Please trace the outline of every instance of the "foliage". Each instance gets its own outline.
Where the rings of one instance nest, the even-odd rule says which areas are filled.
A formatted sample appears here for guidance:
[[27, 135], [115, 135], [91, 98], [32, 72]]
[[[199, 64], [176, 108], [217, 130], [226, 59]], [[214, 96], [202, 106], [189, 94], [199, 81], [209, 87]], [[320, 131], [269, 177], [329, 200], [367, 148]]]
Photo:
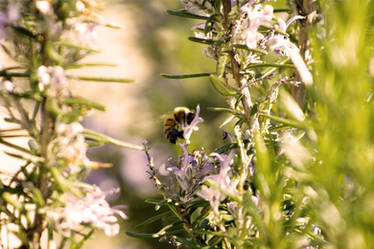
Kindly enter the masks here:
[[[2, 48], [16, 65], [2, 68], [0, 72], [0, 90], [1, 102], [6, 111], [5, 120], [12, 128], [0, 128], [0, 144], [5, 145], [7, 154], [24, 162], [13, 176], [1, 175], [0, 192], [0, 210], [1, 248], [50, 248], [54, 246], [60, 248], [80, 248], [97, 228], [102, 229], [108, 237], [119, 233], [118, 217], [127, 218], [119, 207], [110, 207], [105, 198], [107, 194], [97, 187], [82, 181], [89, 170], [110, 167], [110, 164], [88, 160], [86, 154], [87, 148], [107, 143], [142, 151], [142, 147], [125, 143], [96, 132], [84, 128], [80, 123], [84, 117], [94, 110], [105, 111], [103, 105], [72, 95], [69, 85], [75, 81], [86, 81], [130, 83], [128, 79], [101, 77], [86, 77], [70, 74], [68, 69], [78, 69], [88, 66], [113, 66], [109, 63], [86, 64], [78, 62], [87, 55], [99, 52], [95, 44], [95, 27], [100, 26], [119, 28], [103, 20], [95, 12], [100, 8], [99, 2], [79, 0], [60, 1], [34, 0], [0, 0], [0, 35]], [[22, 137], [28, 139], [28, 147], [14, 143], [12, 139]]]
[[[287, 1], [287, 5], [275, 4], [276, 8], [264, 1], [220, 0], [183, 0], [184, 9], [167, 11], [173, 15], [201, 20], [202, 24], [194, 27], [196, 34], [188, 40], [206, 45], [204, 53], [216, 61], [216, 72], [179, 75], [163, 75], [169, 78], [209, 77], [212, 85], [226, 100], [226, 107], [212, 107], [211, 111], [228, 112], [232, 116], [222, 125], [227, 142], [213, 152], [207, 152], [202, 149], [191, 151], [190, 132], [199, 122], [181, 122], [177, 128], [183, 131], [184, 140], [178, 138], [177, 146], [182, 149], [175, 161], [170, 161], [157, 169], [153, 162], [150, 151], [146, 150], [151, 174], [163, 199], [148, 201], [163, 213], [146, 221], [142, 225], [162, 219], [168, 224], [158, 232], [147, 234], [128, 232], [132, 236], [165, 239], [178, 246], [194, 248], [372, 248], [373, 209], [371, 204], [373, 196], [373, 151], [372, 120], [373, 46], [373, 1], [315, 1], [301, 0]], [[201, 122], [199, 106], [195, 113], [195, 119]]]
[[[152, 238], [185, 248], [373, 248], [374, 201], [374, 132], [373, 92], [374, 74], [374, 0], [352, 0], [329, 1], [323, 0], [182, 0], [183, 9], [167, 11], [171, 16], [203, 22], [193, 27], [195, 34], [189, 41], [204, 46], [204, 54], [215, 62], [215, 71], [180, 74], [162, 74], [166, 79], [205, 79], [226, 102], [214, 107], [209, 111], [230, 115], [221, 125], [223, 137], [212, 137], [213, 143], [222, 145], [212, 151], [199, 147], [191, 135], [197, 133], [207, 114], [198, 104], [194, 110], [178, 107], [166, 120], [164, 129], [167, 139], [176, 146], [177, 155], [161, 165], [154, 164], [150, 147], [133, 145], [84, 128], [80, 123], [93, 110], [105, 111], [104, 105], [73, 95], [69, 86], [76, 81], [131, 83], [128, 79], [105, 77], [89, 77], [73, 74], [68, 70], [96, 66], [114, 66], [110, 63], [80, 63], [81, 59], [100, 50], [95, 46], [95, 27], [119, 28], [103, 20], [95, 11], [101, 8], [99, 0], [0, 0], [0, 36], [2, 49], [14, 63], [0, 70], [0, 101], [6, 112], [5, 120], [12, 128], [0, 128], [0, 144], [4, 146], [8, 155], [24, 162], [13, 176], [0, 174], [0, 248], [81, 248], [97, 228], [110, 236], [119, 234], [118, 216], [126, 218], [120, 207], [111, 207], [105, 199], [107, 194], [97, 187], [83, 182], [88, 170], [110, 167], [107, 163], [92, 161], [86, 155], [87, 148], [107, 144], [114, 144], [125, 148], [144, 151], [148, 161], [149, 173], [162, 198], [148, 201], [160, 213], [142, 222], [139, 227], [162, 220], [166, 226], [156, 232], [145, 233], [127, 232], [132, 237]], [[27, 147], [16, 143], [13, 138], [27, 138]], [[15, 238], [16, 244], [8, 243]]]

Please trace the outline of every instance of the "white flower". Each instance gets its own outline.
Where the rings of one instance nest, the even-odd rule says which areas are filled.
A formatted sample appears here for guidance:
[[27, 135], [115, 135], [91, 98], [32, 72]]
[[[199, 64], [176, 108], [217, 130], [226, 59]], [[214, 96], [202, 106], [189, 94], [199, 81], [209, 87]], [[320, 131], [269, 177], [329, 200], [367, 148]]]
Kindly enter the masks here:
[[51, 77], [49, 73], [48, 72], [48, 68], [45, 66], [43, 65], [39, 67], [37, 71], [37, 75], [39, 79], [39, 84], [40, 82], [43, 86], [43, 90], [44, 88], [44, 86], [49, 85], [51, 80]]
[[83, 134], [83, 127], [80, 123], [76, 122], [75, 123], [67, 124], [64, 123], [58, 124], [56, 129], [58, 135], [56, 139], [51, 142], [50, 147], [51, 154], [56, 155], [56, 163], [58, 159], [63, 160], [65, 165], [68, 170], [68, 173], [72, 174], [80, 171], [82, 166], [87, 166], [91, 165], [91, 162], [86, 155], [87, 149], [88, 148]]
[[77, 1], [76, 4], [76, 10], [79, 12], [84, 12], [86, 8], [85, 4], [81, 1]]
[[127, 218], [124, 212], [111, 207], [105, 199], [105, 193], [95, 186], [91, 189], [88, 189], [83, 199], [70, 195], [68, 196], [68, 200], [63, 210], [59, 212], [51, 212], [50, 217], [60, 223], [61, 228], [66, 231], [76, 230], [81, 225], [85, 225], [89, 224], [103, 230], [107, 236], [112, 236], [117, 235], [120, 229], [116, 215], [120, 216], [123, 220]]
[[15, 87], [14, 83], [8, 80], [4, 81], [1, 81], [0, 84], [0, 89], [4, 90], [8, 92], [12, 92], [15, 88]]
[[53, 97], [54, 96], [58, 94], [63, 90], [67, 88], [68, 84], [68, 81], [63, 68], [59, 66], [49, 67], [43, 65], [39, 67], [37, 71], [37, 75], [39, 80], [39, 88], [42, 92], [48, 86], [50, 86], [50, 93]]
[[51, 4], [50, 5], [49, 1], [45, 0], [40, 0], [35, 2], [35, 6], [38, 11], [44, 15], [51, 15], [53, 14], [53, 10]]
[[79, 22], [74, 25], [74, 30], [78, 36], [78, 38], [81, 44], [92, 47], [94, 47], [98, 37], [97, 33], [95, 29], [98, 25], [98, 23], [83, 23]]

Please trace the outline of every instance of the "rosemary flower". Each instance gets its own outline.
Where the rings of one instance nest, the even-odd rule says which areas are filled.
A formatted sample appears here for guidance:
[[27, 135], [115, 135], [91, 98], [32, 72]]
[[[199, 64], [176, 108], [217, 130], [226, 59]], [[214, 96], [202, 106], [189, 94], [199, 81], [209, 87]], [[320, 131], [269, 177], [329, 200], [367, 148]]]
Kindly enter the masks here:
[[53, 9], [49, 1], [45, 0], [40, 0], [35, 2], [35, 6], [38, 11], [44, 15], [48, 16], [49, 15], [53, 15]]
[[[274, 34], [269, 38], [267, 43], [270, 49], [277, 53], [281, 54], [290, 58], [295, 67], [298, 72], [301, 79], [306, 85], [311, 85], [313, 82], [313, 78], [304, 61], [297, 46], [290, 41], [288, 37], [280, 34]], [[301, 16], [295, 16], [285, 23], [283, 19], [279, 18], [278, 21], [279, 27], [281, 31], [285, 32], [290, 24], [295, 21], [301, 19], [305, 18]]]
[[261, 33], [257, 32], [258, 28], [262, 25], [268, 25], [273, 17], [273, 7], [269, 5], [263, 6], [259, 4], [253, 5], [252, 3], [248, 3], [242, 7], [241, 7], [240, 11], [246, 13], [247, 16], [243, 23], [240, 24], [240, 29], [235, 31], [240, 33], [234, 34], [243, 37], [248, 48], [252, 48], [252, 49], [257, 47], [257, 42], [264, 37]]
[[62, 210], [54, 211], [51, 216], [58, 224], [62, 229], [68, 232], [79, 228], [80, 225], [91, 225], [97, 228], [102, 229], [107, 236], [113, 236], [119, 233], [120, 225], [119, 227], [117, 215], [123, 219], [127, 219], [125, 213], [115, 208], [110, 207], [109, 203], [105, 200], [106, 194], [99, 188], [95, 186], [87, 190], [84, 198], [78, 198], [72, 195], [69, 195], [66, 205]]
[[12, 92], [15, 88], [15, 87], [14, 83], [8, 80], [4, 80], [6, 81], [1, 81], [0, 84], [0, 90], [3, 90], [7, 92]]
[[43, 65], [39, 67], [37, 71], [37, 75], [39, 80], [39, 89], [43, 92], [46, 88], [50, 89], [48, 93], [52, 96], [56, 96], [62, 93], [62, 91], [66, 89], [68, 85], [68, 80], [65, 74], [65, 72], [63, 68], [59, 66], [49, 67]]
[[[220, 165], [220, 169], [219, 174], [207, 176], [204, 181], [209, 181], [213, 186], [209, 187], [204, 184], [197, 193], [198, 196], [208, 201], [209, 201], [214, 213], [218, 216], [218, 208], [221, 202], [226, 198], [226, 194], [221, 191], [223, 190], [230, 194], [235, 195], [235, 189], [238, 183], [238, 180], [232, 180], [230, 176], [231, 172], [231, 165], [235, 154], [238, 149], [232, 149], [228, 155], [215, 153], [212, 153], [211, 156], [219, 160]], [[234, 140], [233, 136], [230, 133], [226, 132], [226, 133], [233, 142]]]
[[215, 166], [215, 159], [207, 156], [203, 150], [196, 150], [191, 153], [188, 152], [187, 148], [187, 144], [178, 144], [182, 149], [182, 155], [180, 155], [178, 159], [177, 166], [167, 168], [168, 172], [175, 176], [177, 183], [182, 189], [182, 193], [180, 194], [180, 198], [187, 200], [193, 195], [203, 181], [204, 177], [214, 172]]

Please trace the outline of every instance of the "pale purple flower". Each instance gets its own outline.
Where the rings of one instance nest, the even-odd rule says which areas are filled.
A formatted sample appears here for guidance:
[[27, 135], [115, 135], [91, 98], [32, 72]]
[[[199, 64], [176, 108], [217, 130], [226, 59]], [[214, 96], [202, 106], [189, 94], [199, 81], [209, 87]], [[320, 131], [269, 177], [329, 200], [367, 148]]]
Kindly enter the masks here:
[[89, 23], [87, 23], [79, 22], [74, 25], [74, 30], [76, 33], [81, 44], [86, 45], [84, 46], [94, 47], [96, 42], [97, 42], [98, 35], [95, 29], [95, 28], [100, 24], [95, 22]]
[[[218, 214], [218, 208], [220, 203], [226, 198], [226, 194], [219, 190], [221, 189], [226, 191], [231, 194], [235, 195], [235, 189], [238, 183], [237, 179], [233, 181], [230, 177], [231, 165], [232, 161], [237, 149], [232, 149], [228, 155], [223, 154], [213, 153], [212, 156], [216, 157], [220, 163], [220, 170], [219, 174], [208, 176], [205, 179], [205, 181], [209, 181], [217, 187], [209, 187], [204, 184], [197, 193], [197, 195], [204, 199], [208, 201], [216, 214]], [[232, 141], [234, 141], [233, 136], [229, 133], [227, 133]]]
[[9, 3], [7, 7], [7, 11], [8, 23], [10, 24], [14, 24], [19, 20], [21, 16], [20, 12], [20, 8], [18, 4]]
[[200, 184], [204, 177], [213, 171], [215, 167], [215, 163], [213, 159], [206, 156], [203, 151], [194, 151], [193, 153], [189, 153], [187, 149], [187, 144], [183, 144], [178, 143], [182, 150], [182, 154], [179, 158], [178, 162], [178, 166], [170, 167], [166, 169], [173, 174], [176, 178], [182, 189], [188, 194], [192, 194], [196, 187]]
[[111, 207], [105, 199], [105, 193], [101, 191], [101, 189], [95, 186], [93, 188], [88, 190], [85, 195], [83, 199], [70, 195], [61, 215], [62, 223], [60, 224], [63, 230], [73, 230], [77, 228], [81, 225], [89, 224], [103, 230], [107, 236], [113, 236], [119, 233], [119, 229], [120, 229], [116, 215], [120, 216], [122, 219], [126, 219], [127, 217], [124, 212], [117, 209]]
[[253, 6], [252, 3], [248, 3], [239, 9], [240, 11], [247, 14], [247, 18], [245, 21], [246, 26], [242, 32], [241, 36], [245, 36], [245, 42], [248, 48], [256, 48], [258, 41], [264, 37], [261, 33], [257, 32], [258, 28], [262, 25], [268, 25], [271, 21], [273, 17], [273, 8], [271, 5], [267, 5], [263, 6], [259, 4]]
[[[311, 85], [313, 82], [313, 78], [304, 61], [297, 46], [290, 41], [288, 37], [280, 34], [273, 34], [268, 40], [267, 44], [270, 49], [274, 51], [290, 58], [295, 67], [298, 72], [301, 79], [306, 85]], [[304, 17], [300, 16], [296, 16], [291, 18], [286, 24], [283, 19], [279, 18], [278, 21], [279, 27], [281, 31], [285, 32], [290, 24], [295, 20], [304, 19]]]
[[20, 18], [20, 9], [19, 5], [13, 3], [9, 3], [7, 6], [5, 11], [1, 11], [0, 9], [0, 39], [4, 39], [6, 36], [6, 30], [8, 25], [13, 25], [17, 23], [17, 22]]
[[269, 24], [273, 17], [273, 7], [270, 5], [266, 5], [264, 6], [257, 4], [253, 6], [252, 4], [247, 4], [240, 8], [240, 12], [245, 12], [247, 15], [248, 28], [254, 31], [258, 29], [260, 25], [265, 25]]
[[196, 110], [194, 118], [190, 124], [189, 124], [186, 122], [182, 123], [183, 135], [186, 142], [186, 144], [188, 144], [190, 143], [189, 139], [193, 131], [199, 130], [198, 129], [197, 125], [200, 123], [204, 122], [204, 120], [199, 116], [200, 114], [200, 107], [199, 104], [196, 108]]

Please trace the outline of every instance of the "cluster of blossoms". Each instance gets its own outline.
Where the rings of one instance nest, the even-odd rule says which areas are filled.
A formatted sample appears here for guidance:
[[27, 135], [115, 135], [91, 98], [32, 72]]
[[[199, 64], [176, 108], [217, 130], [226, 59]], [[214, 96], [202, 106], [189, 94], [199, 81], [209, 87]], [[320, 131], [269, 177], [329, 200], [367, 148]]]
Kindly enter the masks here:
[[[179, 143], [178, 144], [182, 151], [176, 162], [170, 160], [167, 167], [164, 163], [160, 168], [157, 177], [161, 183], [160, 187], [164, 190], [167, 197], [183, 203], [189, 203], [199, 197], [209, 202], [213, 210], [212, 217], [213, 224], [218, 224], [220, 219], [218, 209], [221, 202], [226, 198], [226, 194], [221, 191], [235, 195], [235, 191], [238, 181], [232, 178], [233, 165], [234, 161], [234, 157], [237, 151], [236, 148], [230, 149], [228, 154], [215, 152], [208, 154], [203, 149], [199, 150], [188, 151], [189, 141], [189, 137], [192, 131], [197, 129], [197, 125], [204, 120], [199, 116], [200, 110], [198, 105], [193, 122], [189, 125], [182, 128], [187, 136], [183, 144]], [[224, 131], [224, 137], [229, 137], [231, 143], [235, 143], [235, 139], [232, 134]], [[203, 184], [207, 183], [209, 186]]]
[[[0, 40], [14, 41], [21, 44], [23, 43], [22, 36], [25, 30], [24, 25], [31, 25], [32, 29], [30, 29], [28, 35], [38, 40], [42, 43], [48, 40], [48, 44], [45, 44], [45, 49], [49, 50], [50, 56], [61, 63], [64, 60], [69, 60], [65, 62], [70, 62], [77, 59], [75, 55], [70, 53], [65, 55], [71, 55], [59, 57], [53, 50], [56, 42], [80, 46], [84, 46], [88, 48], [96, 48], [96, 44], [97, 34], [95, 28], [100, 25], [106, 25], [101, 17], [91, 12], [101, 6], [95, 0], [85, 1], [81, 0], [60, 2], [59, 1], [37, 0], [30, 0], [26, 1], [17, 0], [7, 1], [3, 0], [0, 6], [1, 11], [0, 20]], [[31, 24], [29, 20], [25, 16], [33, 16], [36, 20]], [[88, 52], [80, 51], [80, 57]]]
[[[196, 31], [195, 36], [201, 39], [219, 41], [224, 40], [223, 45], [220, 43], [209, 46], [204, 51], [207, 56], [217, 59], [219, 54], [228, 47], [233, 46], [233, 47], [243, 45], [247, 47], [249, 51], [237, 51], [236, 59], [241, 62], [241, 70], [244, 77], [248, 79], [248, 75], [253, 75], [253, 70], [247, 70], [251, 63], [260, 63], [264, 61], [255, 53], [250, 51], [256, 49], [264, 49], [264, 51], [274, 52], [283, 56], [289, 57], [294, 65], [299, 75], [302, 82], [309, 86], [313, 81], [312, 76], [307, 67], [303, 59], [297, 46], [291, 42], [286, 33], [288, 26], [295, 21], [307, 18], [299, 15], [290, 18], [286, 23], [282, 18], [278, 18], [277, 23], [274, 23], [275, 17], [272, 5], [264, 5], [259, 1], [250, 0], [252, 1], [231, 1], [231, 9], [236, 11], [231, 20], [232, 24], [229, 36], [221, 26], [216, 26], [209, 22], [203, 23], [195, 26]], [[208, 9], [199, 7], [197, 2], [185, 0], [184, 2], [186, 11], [204, 16], [211, 16], [213, 7]], [[213, 1], [201, 1], [206, 5], [213, 6]], [[259, 30], [260, 27], [265, 27], [268, 31]]]
[[50, 154], [54, 156], [54, 158], [49, 160], [51, 160], [55, 166], [61, 166], [65, 167], [69, 174], [79, 173], [83, 166], [88, 167], [91, 162], [86, 156], [87, 146], [83, 133], [83, 126], [77, 122], [69, 124], [61, 123], [57, 128], [57, 134], [56, 139], [49, 144]]
[[[96, 38], [96, 27], [105, 24], [95, 12], [100, 6], [95, 0], [52, 1], [48, 0], [0, 0], [0, 41], [4, 50], [18, 65], [1, 69], [0, 93], [9, 116], [6, 121], [14, 123], [17, 128], [0, 131], [0, 143], [18, 151], [8, 155], [25, 160], [25, 163], [14, 176], [0, 183], [10, 190], [11, 194], [0, 197], [0, 205], [4, 207], [0, 213], [0, 224], [15, 224], [18, 234], [27, 234], [25, 239], [8, 230], [6, 237], [19, 237], [26, 248], [41, 248], [41, 236], [44, 232], [61, 234], [61, 230], [73, 237], [77, 234], [82, 235], [82, 227], [97, 228], [102, 229], [109, 237], [119, 233], [118, 216], [124, 219], [126, 215], [121, 211], [110, 207], [103, 192], [97, 187], [83, 183], [83, 178], [89, 169], [106, 167], [110, 164], [91, 161], [86, 154], [88, 146], [83, 126], [79, 123], [97, 104], [82, 98], [76, 98], [69, 89], [71, 78], [66, 70], [76, 67], [80, 59], [94, 51]], [[28, 147], [23, 148], [3, 139], [20, 136], [28, 138]], [[24, 205], [33, 206], [33, 215], [24, 214]], [[90, 139], [95, 143], [102, 138], [95, 137]], [[72, 238], [70, 247], [74, 245], [76, 238]], [[34, 110], [29, 110], [30, 103], [34, 105]]]
[[233, 41], [240, 44], [244, 43], [248, 48], [252, 49], [256, 48], [259, 41], [265, 37], [259, 32], [258, 33], [258, 28], [262, 25], [269, 25], [273, 18], [273, 7], [269, 5], [262, 6], [258, 4], [254, 5], [251, 3], [247, 3], [240, 8], [240, 12], [242, 13], [242, 17], [236, 21], [235, 26], [233, 30]]
[[[64, 95], [63, 92], [67, 90], [68, 84], [68, 80], [66, 76], [65, 72], [63, 68], [59, 66], [49, 67], [43, 65], [39, 67], [37, 71], [37, 75], [39, 80], [39, 86], [40, 91], [44, 91], [46, 87], [48, 89], [47, 93], [52, 97], [55, 97]], [[66, 97], [67, 93], [65, 93]]]
[[62, 199], [66, 199], [65, 207], [57, 209], [53, 209], [48, 212], [49, 218], [65, 233], [66, 233], [69, 237], [72, 231], [79, 231], [82, 224], [88, 224], [103, 230], [107, 236], [112, 236], [118, 234], [120, 227], [116, 216], [126, 219], [126, 215], [118, 208], [122, 207], [110, 207], [108, 203], [105, 199], [106, 195], [102, 190], [95, 186], [86, 186], [87, 189], [84, 198], [79, 198], [69, 193], [66, 198], [62, 197]]
[[[224, 154], [212, 153], [211, 156], [217, 158], [219, 162], [219, 174], [210, 175], [206, 178], [214, 187], [209, 187], [205, 185], [201, 187], [201, 190], [197, 192], [198, 196], [208, 201], [213, 209], [213, 213], [217, 216], [219, 215], [218, 209], [220, 204], [226, 197], [226, 195], [223, 191], [233, 196], [236, 196], [235, 190], [238, 184], [238, 180], [232, 178], [231, 174], [233, 169], [232, 166], [234, 157], [236, 153], [237, 149], [231, 149], [228, 155]], [[236, 142], [232, 134], [226, 132], [227, 136], [229, 136], [232, 143]]]

